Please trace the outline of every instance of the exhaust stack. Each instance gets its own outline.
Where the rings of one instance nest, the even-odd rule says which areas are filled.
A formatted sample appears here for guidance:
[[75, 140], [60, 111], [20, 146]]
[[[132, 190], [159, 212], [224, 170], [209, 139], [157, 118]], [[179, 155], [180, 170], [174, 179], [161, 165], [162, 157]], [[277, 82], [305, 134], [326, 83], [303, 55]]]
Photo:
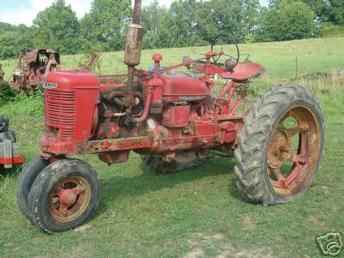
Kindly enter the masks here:
[[143, 42], [143, 38], [144, 30], [141, 24], [141, 20], [142, 0], [135, 0], [132, 22], [129, 26], [126, 42], [124, 62], [128, 67], [128, 88], [133, 89], [134, 84], [134, 80], [135, 66], [139, 65], [140, 63], [142, 46]]

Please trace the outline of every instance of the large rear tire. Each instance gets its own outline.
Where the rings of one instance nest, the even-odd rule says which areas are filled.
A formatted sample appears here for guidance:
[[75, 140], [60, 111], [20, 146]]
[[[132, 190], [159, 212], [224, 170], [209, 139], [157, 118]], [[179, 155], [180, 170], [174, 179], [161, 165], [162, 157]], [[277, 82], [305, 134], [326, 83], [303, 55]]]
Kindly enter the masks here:
[[29, 195], [29, 205], [35, 224], [39, 226], [42, 230], [48, 233], [66, 231], [77, 227], [83, 224], [92, 218], [96, 214], [96, 210], [99, 204], [100, 198], [100, 185], [95, 171], [85, 162], [78, 160], [66, 160], [57, 161], [51, 164], [44, 169], [35, 180]]
[[252, 107], [245, 119], [244, 125], [238, 136], [238, 147], [235, 152], [237, 163], [235, 170], [237, 178], [236, 184], [243, 198], [247, 201], [269, 205], [288, 202], [308, 190], [318, 169], [323, 152], [324, 140], [324, 120], [320, 105], [306, 88], [299, 86], [281, 86], [275, 87], [258, 100]]

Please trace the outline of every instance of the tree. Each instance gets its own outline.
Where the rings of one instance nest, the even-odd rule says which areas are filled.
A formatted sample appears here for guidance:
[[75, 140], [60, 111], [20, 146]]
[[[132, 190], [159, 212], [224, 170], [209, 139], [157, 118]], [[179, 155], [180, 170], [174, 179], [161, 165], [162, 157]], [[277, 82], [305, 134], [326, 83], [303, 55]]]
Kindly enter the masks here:
[[249, 38], [251, 38], [255, 31], [258, 21], [260, 5], [258, 0], [235, 0], [231, 1], [221, 0], [213, 0], [204, 2], [200, 9], [198, 17], [199, 19], [198, 23], [200, 32], [202, 38], [214, 45], [214, 40], [224, 43], [237, 43], [242, 42]]
[[224, 0], [213, 0], [211, 1], [200, 2], [197, 18], [197, 25], [199, 32], [201, 38], [207, 41], [211, 44], [215, 44], [218, 41], [224, 43], [233, 43], [242, 42], [245, 38], [249, 31], [253, 28], [257, 15], [256, 11], [259, 4], [256, 0], [234, 0], [230, 1]]
[[315, 36], [315, 14], [309, 6], [303, 2], [298, 0], [281, 0], [280, 2], [272, 4], [270, 8], [263, 11], [263, 17], [259, 28], [259, 32], [257, 38], [258, 40], [269, 41], [278, 41], [299, 39], [312, 37]]
[[78, 53], [80, 49], [80, 25], [76, 16], [76, 15], [71, 8], [71, 6], [67, 6], [64, 0], [58, 0], [49, 7], [43, 11], [41, 11], [33, 21], [33, 27], [35, 31], [35, 37], [34, 39], [36, 47], [43, 48], [51, 48], [60, 50], [61, 53], [67, 54], [71, 54]]
[[124, 35], [131, 11], [131, 7], [130, 0], [94, 0], [90, 13], [83, 18], [81, 22], [81, 32], [82, 36], [89, 46], [97, 46], [102, 50], [106, 51], [123, 49]]
[[[305, 3], [313, 10], [317, 17], [320, 22], [331, 22], [331, 23], [340, 25], [344, 24], [344, 1], [342, 0], [301, 0]], [[277, 4], [281, 2], [281, 0], [271, 0], [270, 3], [272, 6]]]
[[343, 25], [344, 25], [344, 1], [342, 0], [329, 0], [330, 6], [330, 21], [331, 21], [336, 24]]
[[259, 25], [260, 20], [261, 8], [260, 1], [258, 0], [242, 0], [242, 7], [244, 28], [243, 33], [245, 34], [246, 40], [254, 40], [255, 34], [256, 34], [256, 30]]
[[143, 22], [145, 31], [144, 44], [144, 48], [158, 48], [163, 47], [166, 42], [163, 38], [167, 36], [165, 32], [167, 28], [168, 13], [167, 9], [160, 6], [157, 0], [154, 0], [150, 5], [144, 8], [143, 13]]
[[211, 45], [215, 45], [218, 40], [225, 34], [224, 28], [221, 26], [222, 22], [219, 21], [219, 17], [217, 13], [217, 9], [213, 4], [212, 2], [202, 2], [196, 11], [197, 17], [197, 30], [200, 37], [201, 38], [206, 42]]
[[169, 10], [169, 15], [165, 18], [167, 18], [166, 26], [168, 26], [170, 33], [170, 47], [182, 47], [186, 46], [199, 45], [201, 39], [198, 33], [197, 28], [197, 16], [196, 11], [198, 7], [198, 4], [196, 0], [180, 0], [172, 3], [172, 4]]
[[0, 23], [0, 58], [3, 59], [16, 57], [20, 51], [24, 48], [29, 48], [33, 47], [32, 33], [31, 29], [23, 25], [15, 26], [3, 23]]
[[328, 1], [326, 0], [303, 0], [303, 2], [304, 2], [309, 5], [309, 6], [314, 12], [318, 18], [321, 22], [324, 22], [329, 20], [330, 13], [330, 9], [331, 9]]

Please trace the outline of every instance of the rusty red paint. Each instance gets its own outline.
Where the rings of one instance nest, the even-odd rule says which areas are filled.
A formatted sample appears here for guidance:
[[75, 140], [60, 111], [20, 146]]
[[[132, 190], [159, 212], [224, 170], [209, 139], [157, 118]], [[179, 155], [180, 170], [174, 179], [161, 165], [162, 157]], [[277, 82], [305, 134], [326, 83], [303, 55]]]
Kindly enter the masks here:
[[[175, 77], [167, 74], [155, 73], [150, 77], [143, 73], [141, 78], [144, 89], [143, 99], [144, 103], [142, 110], [131, 118], [131, 121], [139, 124], [146, 122], [153, 107], [161, 107], [162, 120], [156, 122], [160, 128], [153, 138], [148, 134], [142, 137], [137, 137], [138, 130], [129, 130], [118, 123], [127, 116], [127, 111], [125, 106], [122, 111], [114, 112], [111, 107], [101, 111], [101, 109], [115, 98], [121, 98], [125, 104], [126, 93], [120, 94], [115, 93], [123, 87], [109, 87], [104, 91], [104, 84], [94, 75], [84, 72], [51, 72], [48, 77], [48, 82], [58, 86], [54, 89], [47, 89], [45, 93], [45, 107], [47, 133], [43, 136], [41, 147], [43, 153], [48, 153], [52, 155], [74, 155], [81, 151], [95, 153], [126, 151], [152, 148], [159, 153], [166, 151], [176, 151], [189, 148], [197, 148], [214, 147], [222, 143], [234, 143], [237, 129], [236, 123], [242, 124], [242, 119], [236, 116], [237, 110], [242, 101], [239, 96], [235, 99], [237, 84], [231, 81], [227, 83], [220, 95], [221, 99], [215, 102], [210, 99], [212, 84], [209, 75], [196, 79], [187, 76]], [[233, 130], [224, 129], [223, 122], [233, 120]], [[100, 105], [102, 99], [106, 99], [106, 103]], [[166, 132], [158, 137], [159, 132]], [[102, 159], [109, 161], [109, 156]], [[189, 103], [197, 103], [194, 107]], [[165, 139], [160, 139], [162, 135]]]
[[[309, 146], [315, 146], [319, 139], [319, 136], [316, 132], [316, 124], [312, 115], [306, 109], [296, 107], [288, 112], [283, 119], [280, 120], [273, 131], [271, 142], [268, 147], [267, 160], [270, 178], [275, 189], [283, 195], [289, 195], [293, 193], [297, 187], [302, 187], [305, 181], [305, 178], [309, 177], [308, 171], [313, 167], [319, 150], [316, 148], [312, 148]], [[288, 120], [294, 119], [295, 123], [294, 127], [286, 128], [284, 122]], [[298, 142], [297, 146], [293, 146], [293, 142]], [[311, 138], [314, 141], [311, 143]]]
[[163, 59], [163, 56], [159, 53], [157, 53], [153, 55], [152, 60], [153, 60], [155, 64], [160, 64]]
[[[75, 155], [81, 153], [98, 153], [100, 159], [109, 164], [126, 161], [130, 151], [157, 153], [171, 157], [181, 150], [199, 151], [219, 147], [224, 144], [234, 146], [237, 132], [241, 128], [243, 121], [238, 111], [245, 98], [240, 92], [242, 85], [248, 82], [252, 78], [261, 74], [263, 70], [262, 66], [252, 63], [239, 63], [229, 72], [226, 65], [216, 62], [227, 55], [222, 51], [217, 52], [212, 49], [199, 60], [184, 58], [182, 63], [169, 67], [160, 66], [163, 59], [161, 54], [157, 53], [153, 55], [154, 68], [148, 71], [138, 70], [134, 67], [140, 63], [141, 42], [140, 11], [141, 1], [135, 1], [134, 22], [130, 27], [127, 40], [125, 62], [128, 66], [128, 75], [99, 76], [83, 71], [51, 71], [47, 77], [47, 84], [56, 86], [45, 90], [45, 118], [46, 132], [42, 138], [41, 145], [42, 155], [46, 157], [53, 156]], [[228, 80], [218, 98], [212, 95], [216, 74]], [[178, 68], [188, 69], [190, 74], [178, 70]]]
[[0, 164], [3, 165], [15, 165], [19, 166], [25, 163], [25, 158], [21, 155], [17, 155], [11, 158], [8, 158], [0, 157]]
[[30, 94], [42, 84], [43, 84], [47, 76], [50, 71], [55, 71], [60, 63], [60, 56], [58, 52], [52, 49], [29, 49], [23, 51], [19, 56], [16, 70], [15, 71], [10, 82], [11, 87], [18, 91], [21, 91], [27, 94]]
[[[242, 192], [248, 200], [268, 204], [282, 203], [279, 197], [287, 197], [303, 191], [311, 181], [321, 156], [322, 142], [321, 119], [316, 119], [317, 112], [310, 112], [311, 103], [307, 101], [304, 106], [294, 107], [295, 103], [302, 104], [298, 96], [284, 114], [262, 113], [261, 117], [272, 118], [263, 122], [267, 125], [255, 131], [248, 125], [244, 132], [251, 132], [254, 143], [238, 134], [244, 123], [244, 117], [247, 113], [246, 104], [247, 91], [250, 80], [262, 74], [264, 70], [261, 65], [248, 62], [240, 63], [240, 51], [236, 44], [237, 58], [221, 51], [214, 51], [214, 46], [199, 59], [185, 57], [181, 63], [166, 68], [162, 63], [163, 57], [158, 53], [152, 56], [153, 66], [147, 70], [140, 70], [135, 67], [140, 64], [143, 30], [141, 23], [141, 0], [135, 0], [133, 19], [133, 23], [129, 25], [124, 59], [124, 63], [128, 66], [128, 75], [105, 75], [98, 76], [86, 71], [50, 71], [46, 77], [45, 102], [45, 129], [41, 142], [42, 157], [50, 162], [65, 159], [66, 164], [72, 164], [67, 158], [80, 154], [97, 154], [100, 160], [110, 165], [128, 161], [130, 152], [135, 152], [141, 155], [146, 165], [154, 169], [172, 171], [188, 168], [190, 163], [197, 163], [208, 158], [210, 153], [226, 157], [231, 156], [235, 148], [240, 147], [244, 155], [239, 154], [238, 177]], [[64, 171], [58, 166], [53, 169], [57, 173], [63, 171], [63, 176], [52, 185], [47, 181], [38, 183], [50, 184], [52, 187], [43, 199], [48, 201], [48, 206], [35, 206], [41, 229], [51, 231], [49, 224], [54, 221], [52, 232], [60, 224], [65, 224], [67, 229], [91, 217], [91, 213], [98, 203], [98, 183], [91, 170], [78, 162], [73, 161], [73, 169]], [[282, 129], [284, 116], [294, 116], [298, 128]], [[290, 136], [295, 133], [300, 136], [295, 154], [289, 150], [291, 145]], [[249, 156], [251, 146], [263, 148], [257, 160], [251, 160]], [[215, 95], [219, 79], [225, 84], [219, 95]], [[247, 171], [253, 167], [242, 162], [247, 159], [258, 164], [252, 171]], [[294, 87], [287, 87], [284, 92], [289, 100], [289, 92], [295, 91]], [[42, 209], [48, 209], [53, 220], [47, 219]], [[289, 172], [283, 171], [286, 160], [290, 166]], [[281, 113], [288, 102], [287, 101], [279, 108]], [[80, 166], [80, 176], [74, 166]], [[270, 179], [270, 186], [266, 181], [267, 175]], [[282, 121], [274, 121], [278, 116]], [[41, 180], [54, 180], [48, 177]], [[262, 106], [272, 104], [268, 102]], [[300, 92], [304, 96], [308, 94]]]
[[53, 189], [50, 193], [48, 197], [49, 205], [49, 211], [52, 216], [57, 222], [62, 223], [68, 223], [72, 221], [77, 217], [83, 214], [88, 207], [89, 203], [91, 200], [91, 187], [89, 183], [82, 177], [71, 177], [65, 178], [58, 182], [56, 184]]

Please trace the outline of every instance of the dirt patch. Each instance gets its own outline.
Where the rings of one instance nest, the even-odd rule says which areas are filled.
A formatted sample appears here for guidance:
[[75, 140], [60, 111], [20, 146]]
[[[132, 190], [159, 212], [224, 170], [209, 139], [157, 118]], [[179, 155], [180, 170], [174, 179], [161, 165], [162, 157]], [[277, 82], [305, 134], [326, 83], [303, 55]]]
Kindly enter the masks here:
[[267, 250], [265, 249], [261, 249], [245, 250], [241, 250], [239, 251], [235, 249], [231, 250], [227, 250], [215, 257], [218, 258], [273, 258], [273, 257], [272, 253], [267, 252]]
[[310, 222], [308, 223], [316, 225], [322, 228], [326, 228], [326, 225], [319, 217], [311, 215], [311, 216], [308, 217], [307, 222]]
[[252, 231], [256, 229], [256, 220], [253, 218], [247, 215], [246, 215], [241, 218], [240, 223], [242, 226], [243, 230]]
[[88, 224], [81, 226], [73, 230], [76, 232], [82, 233], [91, 229], [92, 229], [92, 226]]
[[[227, 240], [223, 234], [206, 235], [199, 233], [198, 234], [194, 234], [191, 240], [189, 240], [189, 243], [191, 251], [186, 254], [183, 258], [202, 258], [206, 257], [223, 258], [274, 258], [272, 251], [268, 248], [258, 248], [247, 249], [241, 248], [232, 244], [231, 242]], [[253, 225], [251, 220], [249, 220], [249, 228]]]
[[183, 257], [186, 258], [199, 258], [204, 257], [205, 254], [204, 253], [202, 249], [196, 248], [192, 250], [185, 256]]

